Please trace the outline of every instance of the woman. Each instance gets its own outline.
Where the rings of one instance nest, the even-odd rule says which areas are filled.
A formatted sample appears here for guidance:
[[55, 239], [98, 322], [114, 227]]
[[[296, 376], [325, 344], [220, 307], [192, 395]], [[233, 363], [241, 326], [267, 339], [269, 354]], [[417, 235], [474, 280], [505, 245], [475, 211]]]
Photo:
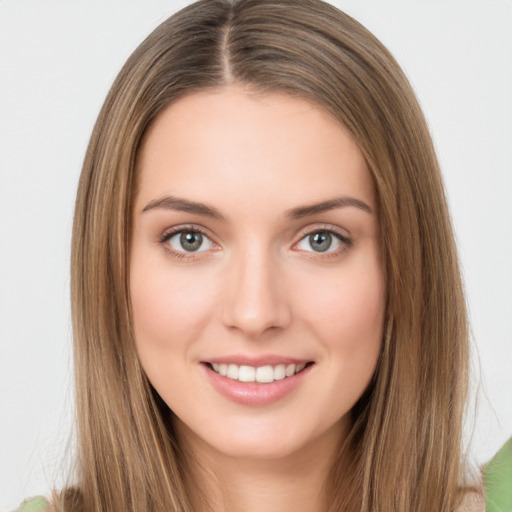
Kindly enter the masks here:
[[[356, 21], [320, 1], [205, 0], [187, 7], [158, 27], [129, 59], [111, 89], [94, 130], [84, 164], [77, 200], [73, 237], [72, 287], [78, 426], [77, 484], [53, 499], [57, 510], [273, 510], [452, 511], [460, 507], [466, 493], [466, 470], [460, 447], [468, 358], [466, 314], [455, 247], [438, 166], [424, 118], [406, 78], [388, 51]], [[479, 506], [479, 489], [471, 499]]]

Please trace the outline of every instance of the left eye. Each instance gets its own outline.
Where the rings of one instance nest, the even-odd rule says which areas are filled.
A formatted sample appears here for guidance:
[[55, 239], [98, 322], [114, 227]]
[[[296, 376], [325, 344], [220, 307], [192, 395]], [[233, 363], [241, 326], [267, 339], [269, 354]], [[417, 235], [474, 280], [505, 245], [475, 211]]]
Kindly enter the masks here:
[[320, 230], [311, 233], [302, 238], [297, 245], [298, 248], [302, 250], [311, 252], [311, 251], [320, 253], [333, 251], [339, 248], [342, 244], [342, 238], [338, 235], [330, 231], [324, 230]]
[[212, 248], [212, 241], [200, 232], [188, 230], [190, 231], [180, 231], [175, 233], [167, 239], [170, 246], [177, 252], [202, 252]]

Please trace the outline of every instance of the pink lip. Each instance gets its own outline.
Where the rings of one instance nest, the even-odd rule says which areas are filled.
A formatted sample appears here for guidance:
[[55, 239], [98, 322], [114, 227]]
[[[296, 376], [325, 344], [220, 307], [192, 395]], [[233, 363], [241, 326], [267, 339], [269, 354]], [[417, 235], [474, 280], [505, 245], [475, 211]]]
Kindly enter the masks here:
[[[301, 385], [314, 365], [307, 366], [304, 370], [290, 377], [270, 383], [246, 383], [224, 377], [214, 371], [206, 364], [201, 364], [204, 370], [208, 379], [215, 389], [221, 394], [232, 401], [243, 405], [256, 406], [262, 406], [271, 404], [283, 398]], [[266, 364], [261, 364], [255, 365], [252, 361], [249, 366], [263, 366]], [[285, 364], [282, 357], [277, 364]], [[229, 359], [223, 359], [222, 362], [229, 363]], [[244, 364], [237, 362], [232, 362], [229, 364]], [[235, 361], [241, 361], [238, 357]]]

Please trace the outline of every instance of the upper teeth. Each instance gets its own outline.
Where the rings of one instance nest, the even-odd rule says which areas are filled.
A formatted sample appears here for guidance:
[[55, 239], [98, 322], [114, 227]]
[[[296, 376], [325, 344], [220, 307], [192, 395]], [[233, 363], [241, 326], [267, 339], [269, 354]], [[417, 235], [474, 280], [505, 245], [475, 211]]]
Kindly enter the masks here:
[[270, 365], [258, 367], [247, 366], [243, 365], [241, 366], [234, 364], [212, 363], [211, 365], [214, 371], [225, 377], [243, 382], [247, 382], [270, 383], [276, 380], [281, 380], [287, 377], [290, 377], [304, 369], [306, 365], [305, 363], [295, 364], [280, 364], [273, 366]]

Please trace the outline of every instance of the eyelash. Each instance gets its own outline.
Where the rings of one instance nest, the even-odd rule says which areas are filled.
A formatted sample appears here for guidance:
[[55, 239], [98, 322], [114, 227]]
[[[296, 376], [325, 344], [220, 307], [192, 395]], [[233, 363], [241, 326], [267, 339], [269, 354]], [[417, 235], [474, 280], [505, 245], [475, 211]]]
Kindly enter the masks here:
[[323, 224], [316, 226], [313, 229], [309, 228], [299, 233], [299, 241], [294, 244], [294, 248], [305, 239], [313, 234], [324, 233], [331, 235], [338, 240], [341, 248], [331, 251], [329, 249], [325, 252], [311, 251], [305, 251], [310, 258], [323, 259], [339, 257], [344, 251], [350, 248], [353, 244], [352, 240], [347, 236], [343, 234], [332, 226]]
[[176, 235], [182, 233], [195, 233], [199, 234], [211, 241], [211, 238], [204, 230], [192, 225], [176, 227], [164, 232], [159, 242], [171, 256], [179, 260], [187, 260], [191, 261], [197, 258], [200, 253], [205, 251], [194, 252], [178, 251], [171, 248], [168, 242]]
[[[324, 259], [338, 256], [347, 249], [351, 247], [353, 243], [351, 239], [329, 225], [320, 225], [312, 229], [308, 229], [299, 233], [299, 238], [298, 242], [294, 243], [293, 247], [295, 247], [307, 237], [317, 233], [325, 233], [331, 235], [340, 242], [342, 248], [332, 251], [328, 250], [324, 253], [316, 251], [305, 251], [309, 257], [317, 259]], [[176, 235], [182, 233], [195, 233], [200, 234], [209, 240], [212, 244], [216, 245], [208, 234], [202, 229], [192, 225], [188, 225], [175, 227], [163, 233], [159, 242], [172, 257], [181, 260], [185, 260], [194, 261], [203, 251], [195, 252], [177, 251], [171, 248], [168, 242]]]

